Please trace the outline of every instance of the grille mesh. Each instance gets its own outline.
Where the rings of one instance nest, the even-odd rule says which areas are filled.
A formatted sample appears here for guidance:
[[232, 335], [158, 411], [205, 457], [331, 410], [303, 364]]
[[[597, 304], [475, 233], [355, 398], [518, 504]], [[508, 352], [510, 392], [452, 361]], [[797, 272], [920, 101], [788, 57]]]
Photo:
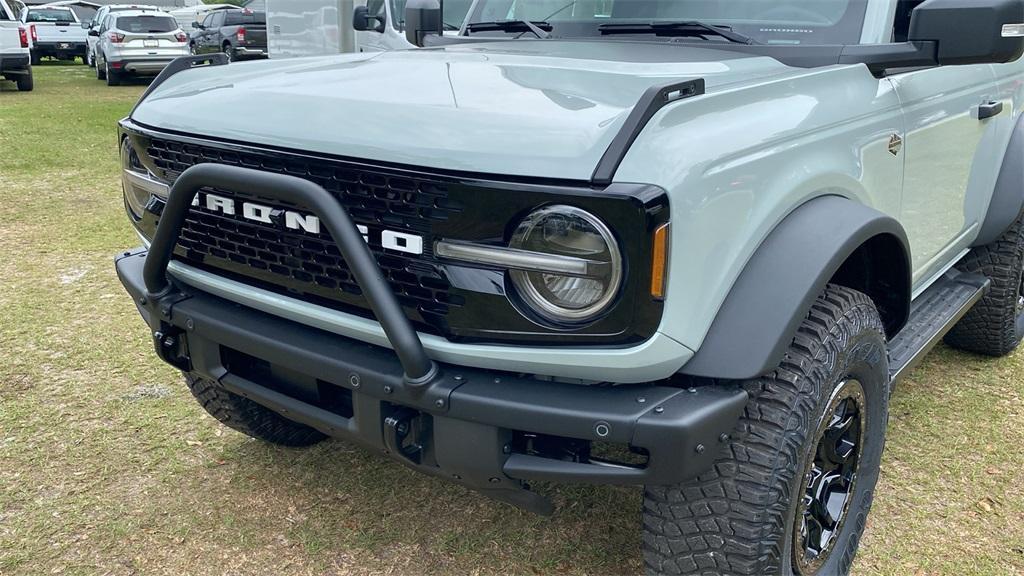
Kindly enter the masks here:
[[[370, 248], [411, 319], [434, 326], [431, 317], [447, 315], [450, 307], [464, 304], [461, 296], [449, 294], [450, 286], [433, 261], [431, 223], [443, 221], [462, 209], [448, 198], [446, 182], [375, 171], [337, 161], [256, 153], [242, 153], [218, 148], [153, 139], [146, 152], [167, 179], [172, 180], [191, 165], [207, 162], [244, 167], [301, 177], [319, 184], [346, 207], [355, 222], [370, 227]], [[334, 242], [325, 231], [322, 235], [295, 231], [193, 207], [182, 232], [176, 256], [189, 264], [225, 271], [231, 275], [274, 290], [312, 298], [341, 309], [353, 307], [368, 311], [368, 305]], [[382, 248], [378, 232], [385, 228], [423, 236], [424, 254], [415, 256]], [[278, 209], [302, 210], [302, 207], [234, 191], [205, 191]]]

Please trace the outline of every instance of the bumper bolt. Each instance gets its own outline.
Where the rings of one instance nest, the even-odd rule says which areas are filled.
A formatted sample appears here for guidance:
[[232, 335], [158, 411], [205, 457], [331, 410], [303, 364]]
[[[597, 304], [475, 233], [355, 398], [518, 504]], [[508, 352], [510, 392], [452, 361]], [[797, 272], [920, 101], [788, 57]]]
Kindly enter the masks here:
[[435, 406], [439, 408], [443, 408], [446, 402], [442, 399], [437, 399], [435, 402]]
[[691, 387], [687, 389], [687, 393], [688, 392], [692, 394], [697, 392], [697, 390], [695, 387]]
[[186, 320], [186, 326], [187, 330], [192, 331], [194, 330], [195, 326], [194, 320], [190, 318]]
[[349, 383], [351, 387], [355, 388], [359, 388], [361, 384], [360, 378], [358, 374], [352, 373], [349, 377]]
[[699, 454], [703, 453], [705, 450], [705, 446], [702, 444], [698, 444], [695, 448], [695, 452]]
[[642, 404], [646, 402], [646, 398], [644, 397], [638, 397], [636, 401], [638, 402], [636, 403]]
[[499, 384], [501, 383], [501, 379], [499, 378], [495, 378], [494, 381], [495, 384]]
[[719, 441], [723, 443], [730, 441], [730, 435], [726, 433], [720, 434]]
[[393, 390], [391, 386], [389, 385], [385, 385], [383, 388], [384, 393], [387, 394], [391, 394]]
[[456, 375], [452, 378], [457, 382], [462, 382], [463, 380], [464, 379], [462, 375]]
[[660, 406], [659, 406], [654, 409], [654, 411], [655, 413], [660, 414], [664, 412], [664, 407]]
[[140, 305], [146, 305], [148, 301], [146, 297], [143, 296], [139, 298], [138, 301]]
[[601, 421], [596, 423], [594, 429], [595, 434], [600, 437], [607, 437], [610, 433], [610, 425], [606, 422]]
[[502, 449], [502, 452], [505, 454], [510, 454], [511, 452], [511, 446], [507, 444], [505, 444]]
[[458, 474], [454, 474], [452, 475], [453, 479], [457, 480], [461, 480], [463, 478]]
[[501, 480], [499, 478], [495, 477], [491, 477], [489, 480], [490, 483], [499, 483]]

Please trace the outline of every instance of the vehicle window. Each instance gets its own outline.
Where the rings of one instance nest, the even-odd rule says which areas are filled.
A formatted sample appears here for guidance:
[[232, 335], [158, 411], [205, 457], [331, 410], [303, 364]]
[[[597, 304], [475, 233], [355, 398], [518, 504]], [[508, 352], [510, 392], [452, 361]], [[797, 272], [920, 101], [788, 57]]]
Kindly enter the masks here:
[[202, 21], [202, 26], [206, 28], [212, 27], [214, 15], [215, 14], [211, 13], [205, 16]]
[[131, 33], [161, 33], [172, 32], [178, 28], [177, 23], [172, 17], [162, 16], [123, 16], [116, 19], [116, 27], [120, 30]]
[[213, 22], [212, 27], [216, 28], [220, 28], [224, 25], [225, 13], [222, 11], [216, 11], [213, 16]]
[[76, 21], [73, 12], [68, 9], [55, 9], [39, 8], [29, 10], [27, 15], [26, 22], [53, 23], [73, 23]]
[[[525, 19], [550, 22], [555, 36], [594, 36], [600, 34], [599, 25], [613, 23], [628, 23], [673, 22], [695, 20], [731, 28], [762, 43], [791, 45], [810, 44], [851, 44], [859, 42], [868, 0], [479, 0], [469, 21], [478, 22]], [[642, 38], [665, 42], [669, 39], [648, 34]]]
[[[250, 24], [255, 25], [266, 25], [266, 14], [263, 12], [255, 12], [251, 13], [240, 11], [227, 11], [225, 25], [229, 26]], [[384, 0], [377, 0], [382, 4]]]
[[0, 3], [0, 20], [12, 20], [13, 18], [8, 14], [7, 9], [3, 3]]

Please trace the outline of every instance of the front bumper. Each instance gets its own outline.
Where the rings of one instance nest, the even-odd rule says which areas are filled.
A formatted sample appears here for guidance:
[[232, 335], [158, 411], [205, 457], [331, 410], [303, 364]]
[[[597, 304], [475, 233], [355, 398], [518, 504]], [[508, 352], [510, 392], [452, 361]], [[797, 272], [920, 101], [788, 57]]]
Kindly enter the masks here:
[[[708, 470], [736, 424], [748, 397], [740, 387], [727, 384], [685, 389], [669, 383], [591, 386], [545, 381], [508, 372], [437, 363], [424, 356], [421, 343], [396, 304], [373, 259], [350, 219], [323, 189], [307, 181], [236, 168], [202, 165], [187, 170], [173, 186], [150, 250], [124, 254], [115, 261], [118, 275], [152, 331], [156, 354], [175, 367], [220, 383], [224, 388], [330, 435], [358, 442], [425, 473], [446, 477], [499, 499], [542, 513], [550, 511], [550, 502], [527, 489], [529, 480], [632, 484], [672, 484]], [[203, 185], [224, 189], [243, 188], [316, 207], [366, 293], [391, 340], [394, 351], [295, 323], [168, 280], [167, 265], [192, 198]], [[638, 460], [601, 458], [595, 454], [610, 446], [639, 456]]]
[[[153, 333], [158, 355], [174, 366], [215, 381], [231, 391], [335, 437], [357, 442], [425, 473], [445, 477], [498, 499], [544, 514], [551, 508], [545, 499], [528, 490], [526, 482], [534, 480], [626, 484], [671, 484], [696, 475], [711, 467], [723, 439], [734, 428], [748, 396], [738, 388], [712, 386], [686, 389], [664, 385], [589, 386], [541, 381], [510, 373], [439, 364], [439, 375], [425, 391], [408, 386], [394, 352], [294, 323], [198, 291], [177, 289], [160, 300], [148, 299], [142, 272], [147, 251], [139, 250], [117, 258], [117, 274]], [[583, 447], [596, 442], [630, 448], [648, 457], [643, 466], [616, 465], [596, 460], [560, 459], [523, 449], [522, 439], [534, 437]], [[419, 448], [413, 455], [396, 440], [394, 427], [404, 422], [418, 431], [414, 442]]]

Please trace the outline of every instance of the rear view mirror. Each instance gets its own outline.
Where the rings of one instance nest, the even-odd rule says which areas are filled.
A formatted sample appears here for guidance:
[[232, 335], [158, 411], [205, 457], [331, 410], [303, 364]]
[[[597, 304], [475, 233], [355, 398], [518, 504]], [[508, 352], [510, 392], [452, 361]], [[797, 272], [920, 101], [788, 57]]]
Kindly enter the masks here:
[[405, 31], [408, 42], [416, 46], [423, 46], [427, 36], [434, 35], [443, 35], [442, 9], [443, 10], [442, 0], [407, 0], [405, 14]]
[[913, 10], [908, 38], [912, 42], [934, 42], [938, 45], [936, 58], [939, 65], [986, 64], [1011, 62], [1024, 55], [1024, 0], [927, 0]]
[[92, 25], [88, 22], [82, 22], [81, 24], [81, 28], [84, 29], [88, 30], [91, 26]]
[[376, 15], [371, 15], [368, 10], [367, 6], [359, 6], [354, 9], [353, 20], [353, 28], [358, 31], [372, 31], [382, 33], [385, 31], [385, 21], [383, 17]]
[[98, 37], [101, 35], [100, 34], [99, 30], [95, 29], [91, 29], [88, 31], [88, 35], [94, 37]]

